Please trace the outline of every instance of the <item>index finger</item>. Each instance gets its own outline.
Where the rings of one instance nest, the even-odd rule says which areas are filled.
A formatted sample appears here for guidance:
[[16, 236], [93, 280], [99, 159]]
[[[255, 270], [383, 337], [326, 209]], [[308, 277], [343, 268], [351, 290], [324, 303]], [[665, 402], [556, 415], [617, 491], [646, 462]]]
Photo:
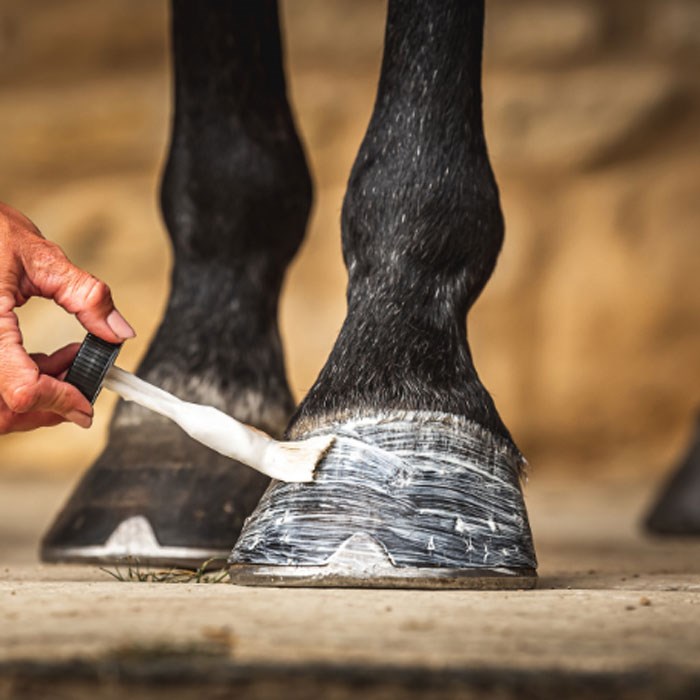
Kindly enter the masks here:
[[135, 332], [117, 310], [114, 305], [109, 287], [100, 280], [72, 264], [60, 248], [53, 243], [37, 237], [29, 242], [22, 253], [22, 264], [30, 287], [29, 292], [52, 299], [69, 313], [74, 314], [85, 328], [90, 332], [109, 342], [118, 343], [135, 336]]

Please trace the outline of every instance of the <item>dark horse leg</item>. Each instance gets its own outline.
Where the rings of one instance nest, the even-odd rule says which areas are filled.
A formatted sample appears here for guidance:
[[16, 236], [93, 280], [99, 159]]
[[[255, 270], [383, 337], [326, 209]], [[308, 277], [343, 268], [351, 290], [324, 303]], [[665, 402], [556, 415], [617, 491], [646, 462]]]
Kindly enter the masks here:
[[[286, 267], [302, 241], [311, 202], [311, 183], [286, 96], [277, 12], [275, 0], [198, 2], [174, 0], [172, 7], [175, 101], [172, 142], [162, 184], [162, 209], [174, 250], [171, 294], [164, 318], [138, 374], [186, 399], [214, 405], [273, 434], [281, 434], [294, 407], [286, 381], [277, 321], [278, 296]], [[227, 556], [246, 518], [269, 482], [267, 478], [197, 445], [174, 425], [134, 405], [121, 403], [113, 419], [108, 447], [87, 473], [45, 538], [42, 553], [45, 560], [114, 561], [128, 554], [145, 563], [199, 565], [208, 557]]]
[[694, 436], [693, 434], [687, 453], [673, 471], [647, 516], [645, 524], [648, 532], [659, 535], [684, 536], [700, 536], [700, 414], [697, 415]]
[[314, 484], [272, 484], [246, 525], [230, 559], [233, 581], [253, 584], [394, 586], [519, 587], [533, 585], [536, 562], [519, 480], [522, 458], [475, 371], [466, 338], [466, 315], [492, 273], [502, 243], [503, 227], [498, 192], [487, 154], [481, 112], [481, 65], [484, 0], [453, 0], [425, 3], [415, 0], [390, 0], [382, 69], [374, 113], [351, 174], [342, 214], [343, 248], [349, 276], [347, 317], [328, 361], [288, 428], [293, 437], [333, 432], [337, 442], [320, 466]]

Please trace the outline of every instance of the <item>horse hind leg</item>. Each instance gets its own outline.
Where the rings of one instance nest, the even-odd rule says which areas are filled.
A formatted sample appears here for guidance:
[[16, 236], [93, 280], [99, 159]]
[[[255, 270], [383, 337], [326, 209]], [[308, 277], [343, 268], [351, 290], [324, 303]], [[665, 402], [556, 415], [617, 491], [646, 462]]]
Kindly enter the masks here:
[[[273, 434], [281, 434], [294, 407], [287, 383], [277, 323], [278, 296], [285, 270], [303, 238], [311, 201], [311, 182], [286, 98], [276, 3], [272, 1], [202, 3], [174, 0], [172, 7], [175, 109], [171, 145], [162, 183], [161, 204], [174, 252], [171, 293], [164, 317], [137, 374], [185, 399], [214, 405]], [[226, 557], [242, 526], [268, 484], [267, 478], [199, 446], [171, 423], [132, 404], [120, 403], [113, 418], [107, 447], [86, 474], [43, 540], [42, 555], [45, 560], [115, 562], [128, 555], [145, 564], [198, 566], [209, 557]]]
[[475, 371], [466, 337], [466, 314], [491, 274], [502, 243], [503, 229], [497, 186], [489, 163], [482, 125], [480, 80], [484, 7], [481, 0], [421, 3], [417, 0], [390, 0], [381, 77], [373, 115], [351, 174], [342, 214], [343, 247], [349, 275], [347, 316], [328, 361], [288, 428], [292, 437], [335, 433], [336, 443], [318, 469], [314, 484], [273, 484], [246, 525], [230, 558], [233, 581], [246, 584], [444, 587], [526, 587], [534, 585], [536, 561], [520, 484], [521, 456]]

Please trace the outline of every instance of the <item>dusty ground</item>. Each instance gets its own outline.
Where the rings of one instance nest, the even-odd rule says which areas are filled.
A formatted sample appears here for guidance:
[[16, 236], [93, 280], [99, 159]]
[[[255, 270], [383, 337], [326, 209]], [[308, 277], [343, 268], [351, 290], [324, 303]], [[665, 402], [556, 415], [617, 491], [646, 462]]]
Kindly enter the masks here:
[[39, 535], [68, 491], [69, 483], [4, 482], [0, 490], [0, 698], [16, 698], [147, 697], [229, 697], [234, 689], [243, 697], [454, 697], [631, 697], [700, 698], [700, 542], [650, 540], [639, 535], [637, 524], [654, 484], [553, 482], [535, 478], [527, 492], [540, 559], [540, 583], [537, 591], [485, 592], [370, 591], [249, 589], [223, 584], [121, 583], [96, 568], [40, 566], [34, 558]]

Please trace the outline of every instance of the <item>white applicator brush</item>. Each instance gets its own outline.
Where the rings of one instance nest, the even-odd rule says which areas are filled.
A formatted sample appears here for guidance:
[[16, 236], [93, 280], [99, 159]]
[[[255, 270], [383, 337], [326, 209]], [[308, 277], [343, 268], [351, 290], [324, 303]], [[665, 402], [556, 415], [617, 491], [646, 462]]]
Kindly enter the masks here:
[[120, 395], [123, 399], [134, 402], [172, 420], [194, 439], [221, 454], [245, 464], [275, 479], [288, 482], [312, 482], [314, 469], [333, 444], [334, 436], [321, 436], [294, 442], [277, 441], [262, 431], [242, 423], [213, 407], [187, 402], [113, 365], [121, 347], [88, 333], [64, 380], [76, 386], [93, 404], [103, 385]]

